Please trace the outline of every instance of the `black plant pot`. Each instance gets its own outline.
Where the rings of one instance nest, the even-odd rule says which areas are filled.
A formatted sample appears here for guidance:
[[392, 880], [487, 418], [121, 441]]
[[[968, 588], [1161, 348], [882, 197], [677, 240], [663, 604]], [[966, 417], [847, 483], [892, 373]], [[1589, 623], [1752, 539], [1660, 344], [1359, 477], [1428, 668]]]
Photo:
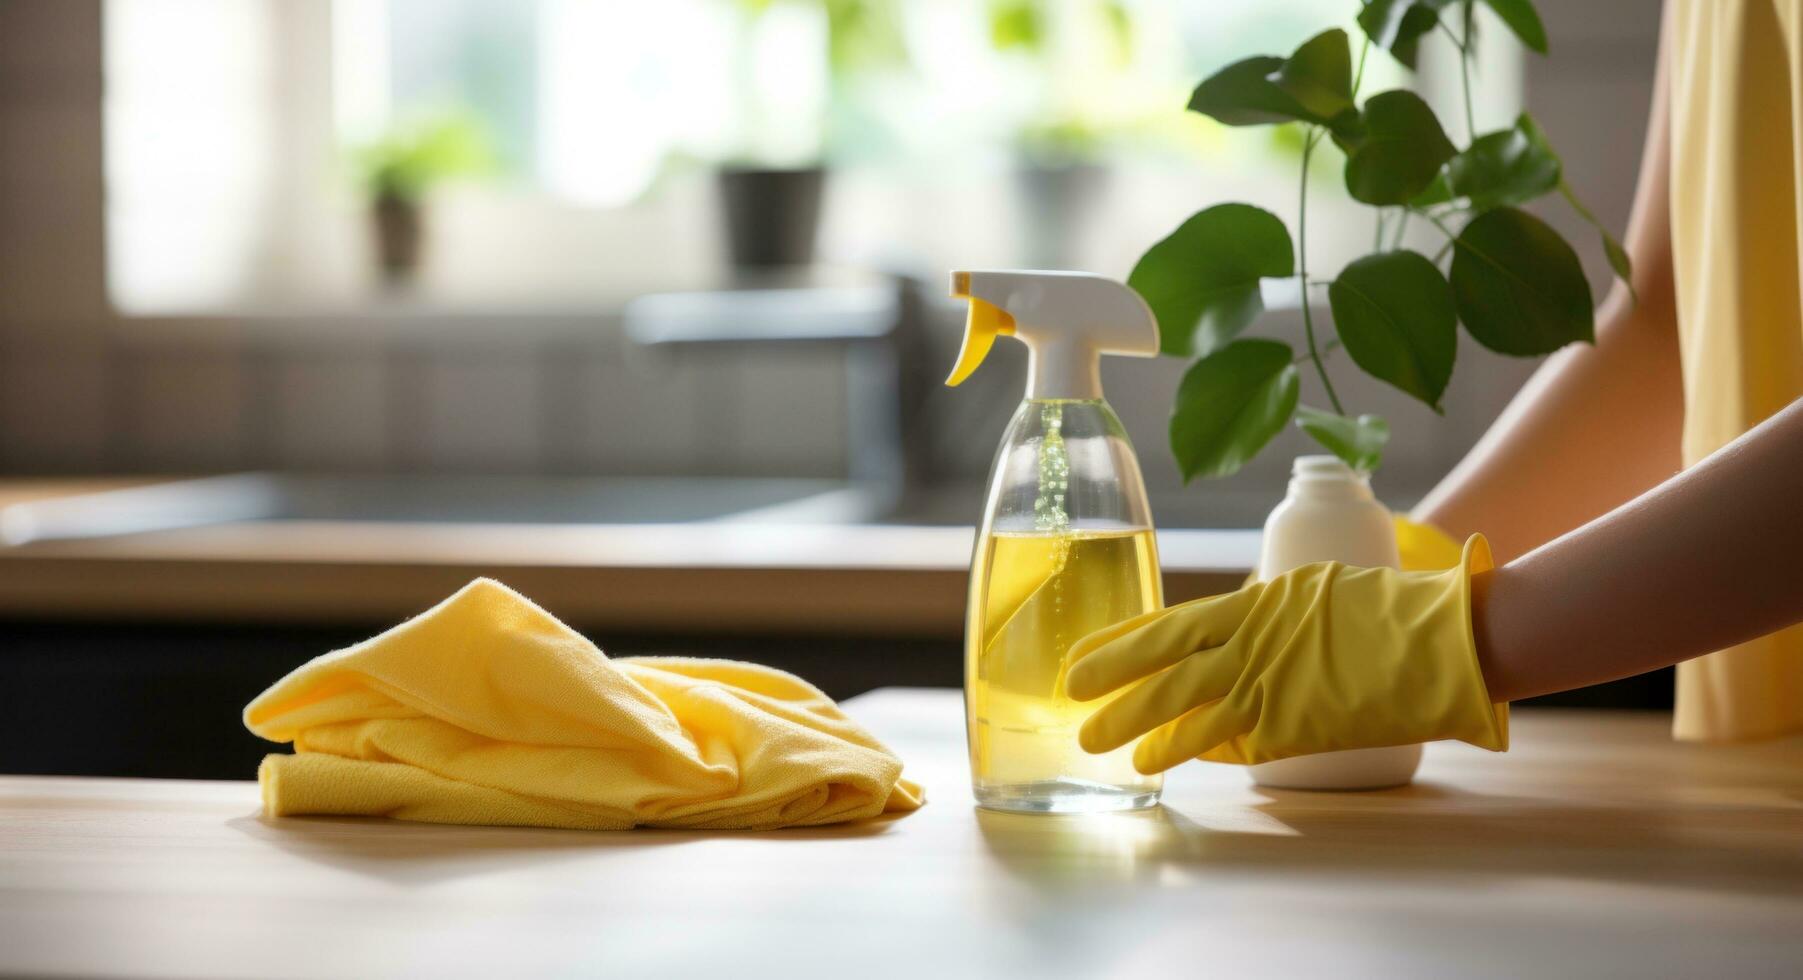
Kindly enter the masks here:
[[1102, 166], [1084, 163], [1049, 165], [1027, 163], [1018, 170], [1015, 185], [1025, 239], [1025, 257], [1030, 267], [1042, 269], [1076, 269], [1082, 266], [1084, 237], [1105, 190], [1109, 172]]
[[424, 225], [422, 209], [417, 202], [391, 195], [382, 195], [373, 202], [371, 212], [378, 261], [384, 280], [393, 283], [408, 281], [416, 275], [420, 266], [423, 249]]
[[819, 222], [825, 175], [824, 169], [818, 167], [799, 169], [768, 169], [726, 168], [718, 172], [729, 259], [735, 268], [764, 269], [789, 266], [804, 266], [812, 263]]

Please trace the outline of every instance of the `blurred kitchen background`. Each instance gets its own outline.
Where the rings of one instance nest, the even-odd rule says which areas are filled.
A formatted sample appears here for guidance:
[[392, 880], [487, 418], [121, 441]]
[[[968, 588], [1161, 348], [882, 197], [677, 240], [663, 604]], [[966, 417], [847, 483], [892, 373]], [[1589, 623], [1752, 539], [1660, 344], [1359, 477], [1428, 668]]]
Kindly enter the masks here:
[[[1330, 22], [1352, 27], [1358, 0], [1189, 3], [1131, 0], [0, 0], [0, 536], [0, 770], [247, 776], [256, 744], [229, 727], [241, 702], [300, 659], [371, 633], [481, 572], [515, 583], [617, 652], [691, 652], [761, 659], [800, 671], [839, 696], [887, 683], [958, 684], [960, 565], [991, 453], [1020, 394], [1024, 356], [1007, 344], [960, 390], [939, 386], [957, 347], [963, 309], [943, 297], [950, 267], [1069, 267], [1124, 278], [1141, 251], [1202, 205], [1246, 198], [1293, 220], [1298, 142], [1288, 130], [1229, 130], [1181, 108], [1198, 77], [1240, 56], [1286, 51]], [[1609, 226], [1625, 223], [1641, 147], [1659, 23], [1655, 0], [1575, 0], [1544, 5], [1552, 56], [1524, 54], [1500, 25], [1480, 23], [1480, 129], [1532, 110], [1564, 157], [1568, 179]], [[1107, 392], [1135, 439], [1162, 529], [1201, 529], [1174, 549], [1193, 593], [1229, 583], [1256, 527], [1305, 441], [1290, 433], [1234, 479], [1182, 486], [1165, 445], [1164, 426], [1182, 362], [1114, 360], [1105, 370]], [[1408, 507], [1462, 456], [1536, 365], [1463, 345], [1443, 418], [1348, 371], [1338, 375], [1348, 404], [1387, 415], [1395, 433], [1376, 490], [1392, 507]], [[1311, 261], [1328, 270], [1370, 243], [1369, 215], [1324, 192], [1311, 222]], [[1412, 84], [1455, 121], [1457, 63], [1430, 43], [1415, 77], [1374, 51], [1365, 90]], [[1543, 213], [1579, 246], [1600, 299], [1609, 279], [1596, 237], [1561, 207]], [[1299, 337], [1299, 317], [1278, 309], [1256, 330]], [[1657, 677], [1625, 697], [1654, 704], [1669, 696]], [[43, 735], [73, 717], [90, 735], [66, 741]], [[688, 530], [647, 538], [632, 529], [673, 524]]]

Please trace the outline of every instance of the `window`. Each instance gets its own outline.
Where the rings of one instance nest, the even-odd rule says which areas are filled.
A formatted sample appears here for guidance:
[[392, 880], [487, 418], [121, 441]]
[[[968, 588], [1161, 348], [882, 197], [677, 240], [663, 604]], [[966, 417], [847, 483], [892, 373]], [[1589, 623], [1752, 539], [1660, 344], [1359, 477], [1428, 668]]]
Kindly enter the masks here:
[[[1022, 194], [1079, 194], [1072, 183], [1016, 180], [1020, 170], [1106, 169], [1116, 176], [1088, 207], [1092, 231], [1053, 230], [1082, 246], [1065, 260], [1121, 274], [1138, 251], [1194, 208], [1229, 195], [1267, 201], [1281, 212], [1292, 195], [1293, 144], [1267, 131], [1232, 131], [1180, 110], [1189, 88], [1202, 73], [1254, 51], [1285, 51], [1333, 19], [1350, 26], [1358, 5], [1344, 0], [1269, 0], [1256, 4], [1174, 4], [1145, 0], [349, 0], [308, 5], [255, 0], [109, 0], [107, 7], [107, 147], [109, 274], [115, 301], [128, 312], [190, 311], [256, 302], [357, 303], [374, 289], [358, 151], [400, 128], [450, 120], [479, 135], [488, 165], [436, 188], [429, 213], [431, 256], [420, 289], [443, 302], [619, 295], [719, 276], [711, 167], [741, 163], [792, 166], [824, 161], [834, 169], [824, 247], [838, 261], [1024, 262], [1040, 220], [1064, 206]], [[1372, 53], [1366, 91], [1410, 81], [1387, 56]]]

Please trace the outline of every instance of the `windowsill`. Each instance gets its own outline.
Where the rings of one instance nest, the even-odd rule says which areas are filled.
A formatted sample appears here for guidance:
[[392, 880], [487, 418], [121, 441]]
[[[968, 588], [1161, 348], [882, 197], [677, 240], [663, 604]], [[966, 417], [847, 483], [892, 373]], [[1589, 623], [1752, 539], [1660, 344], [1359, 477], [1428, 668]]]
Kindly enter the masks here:
[[547, 341], [592, 338], [598, 325], [617, 325], [629, 303], [652, 294], [754, 290], [875, 287], [887, 282], [883, 275], [869, 270], [820, 265], [811, 267], [713, 275], [645, 284], [641, 287], [608, 286], [581, 293], [476, 296], [423, 286], [372, 287], [339, 295], [283, 296], [248, 296], [147, 313], [119, 312], [120, 340], [134, 347], [253, 341], [301, 345], [317, 342], [407, 343], [416, 341], [489, 343], [520, 339]]

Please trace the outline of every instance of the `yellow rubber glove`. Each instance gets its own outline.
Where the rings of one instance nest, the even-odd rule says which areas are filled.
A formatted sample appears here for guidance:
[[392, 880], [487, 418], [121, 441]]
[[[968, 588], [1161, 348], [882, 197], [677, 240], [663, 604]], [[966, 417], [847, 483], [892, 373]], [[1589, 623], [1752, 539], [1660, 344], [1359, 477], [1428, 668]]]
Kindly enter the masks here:
[[1459, 543], [1440, 529], [1429, 524], [1417, 522], [1402, 514], [1392, 514], [1402, 569], [1411, 571], [1448, 569], [1460, 563], [1462, 550]]
[[1091, 753], [1108, 752], [1143, 735], [1134, 752], [1135, 768], [1150, 775], [1196, 757], [1215, 762], [1253, 764], [1318, 752], [1405, 744], [1452, 738], [1497, 751], [1507, 749], [1507, 706], [1490, 702], [1476, 655], [1471, 624], [1470, 577], [1492, 567], [1488, 543], [1476, 534], [1466, 543], [1457, 566], [1435, 573], [1359, 568], [1331, 562], [1307, 565], [1228, 595], [1200, 599], [1137, 617], [1085, 637], [1071, 647], [1067, 691], [1077, 700], [1091, 700], [1122, 688], [1128, 689], [1089, 718], [1080, 731], [1080, 745]]

